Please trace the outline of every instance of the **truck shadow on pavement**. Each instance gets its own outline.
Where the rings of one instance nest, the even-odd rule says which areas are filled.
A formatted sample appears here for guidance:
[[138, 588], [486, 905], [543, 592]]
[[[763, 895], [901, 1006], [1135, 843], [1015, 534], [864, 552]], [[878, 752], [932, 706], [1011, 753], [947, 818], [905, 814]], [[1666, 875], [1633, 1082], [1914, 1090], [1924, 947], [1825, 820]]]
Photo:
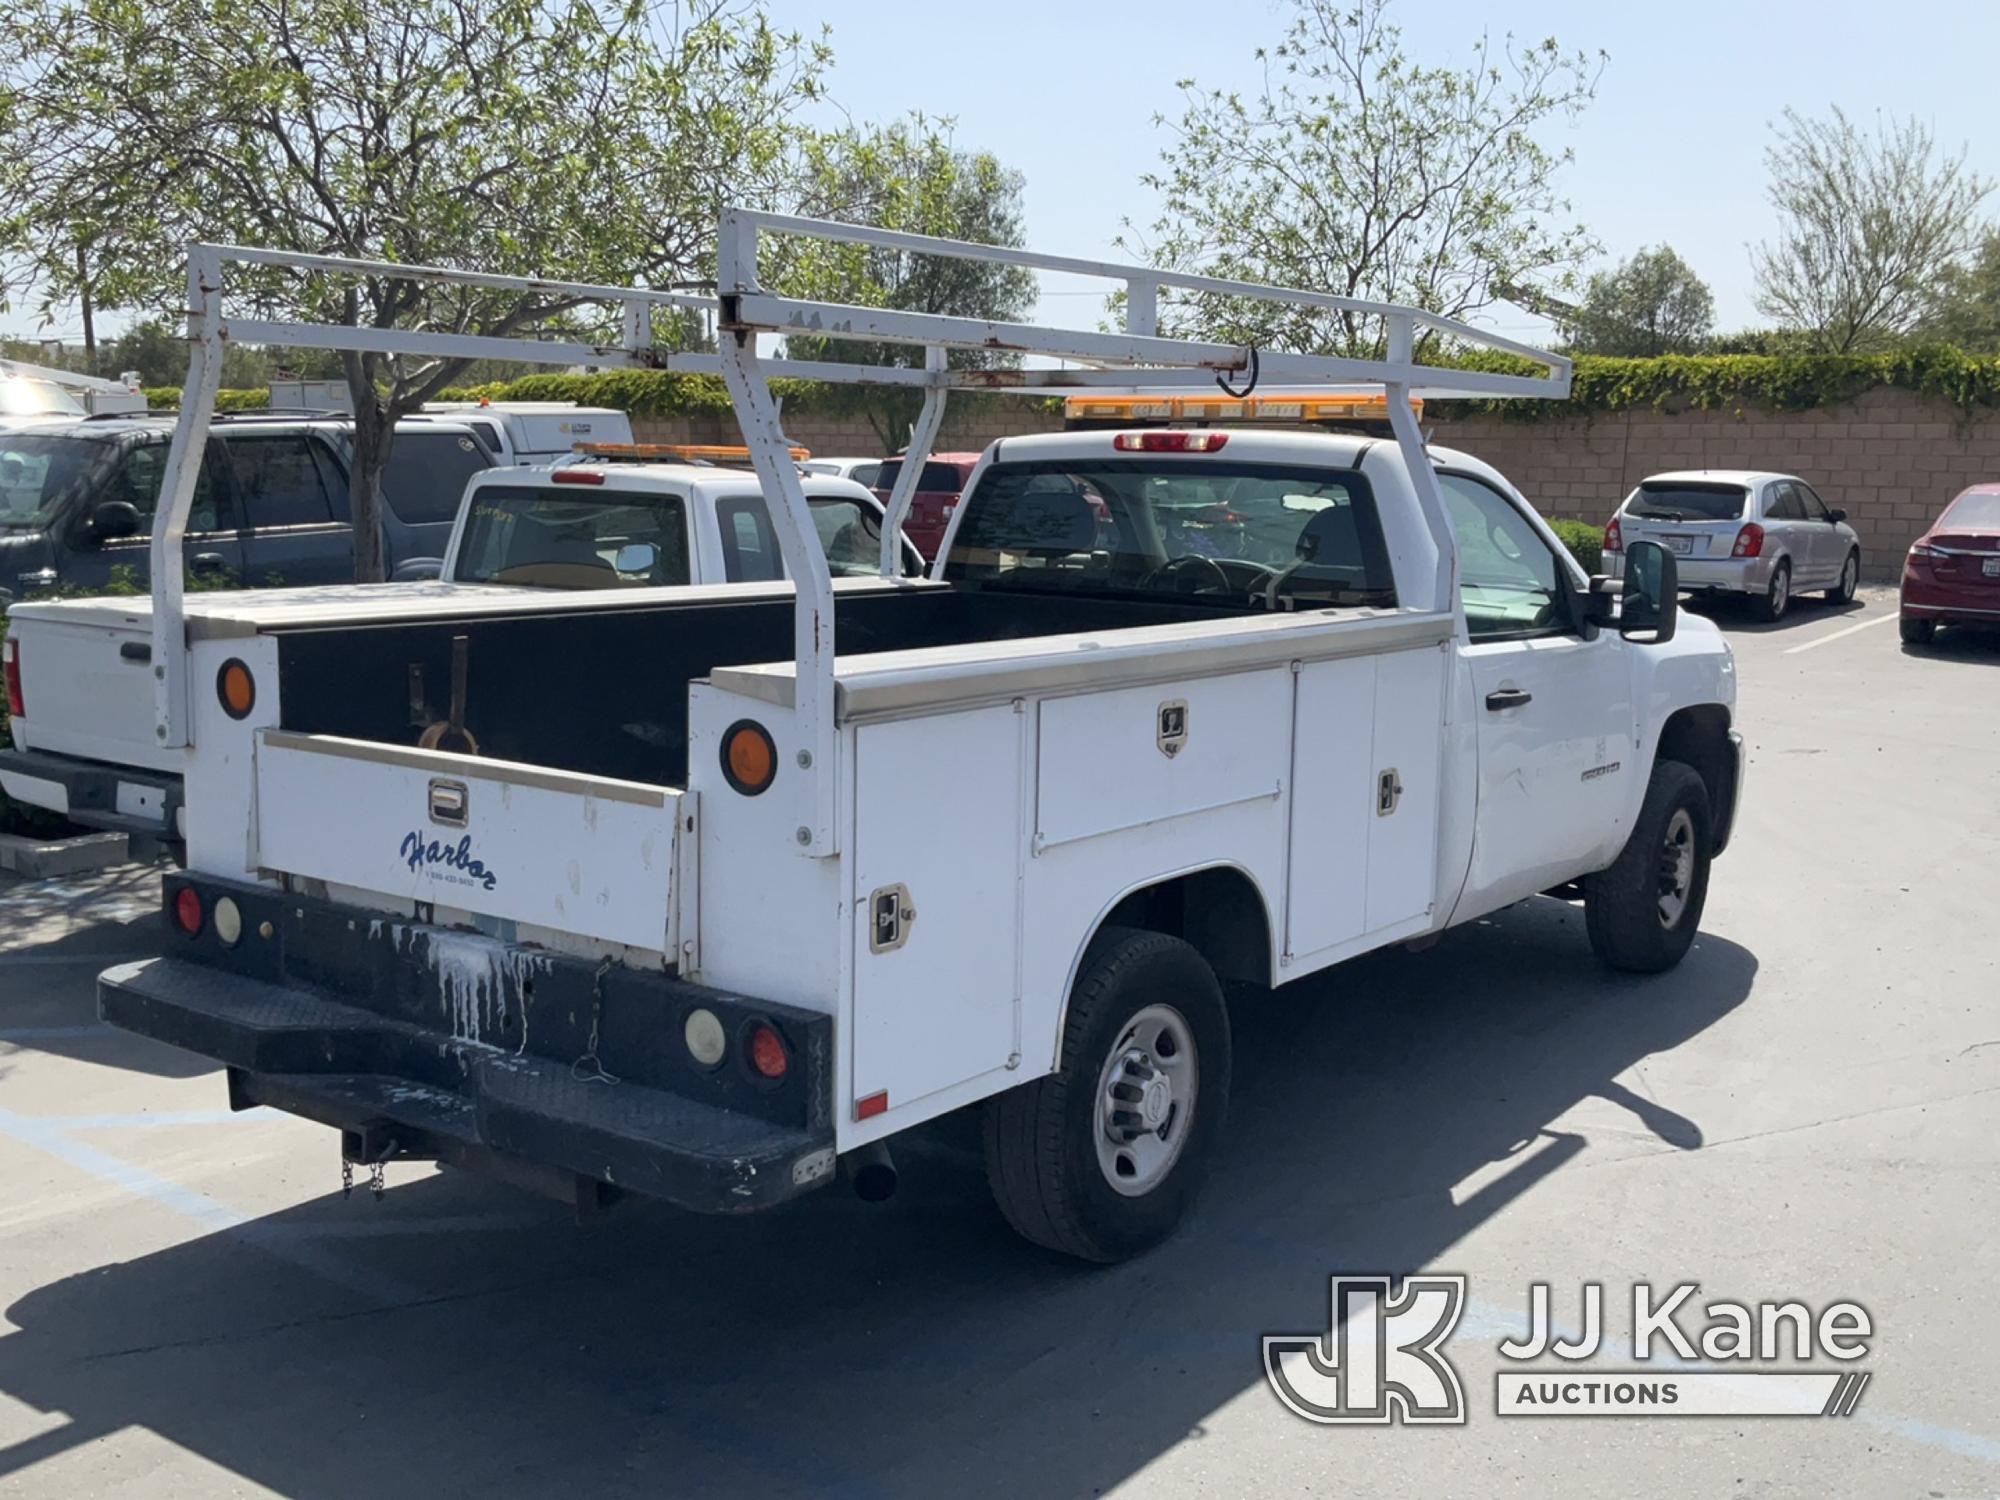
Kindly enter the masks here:
[[[904, 1186], [891, 1204], [870, 1208], [838, 1185], [769, 1215], [724, 1221], [631, 1207], [580, 1233], [559, 1210], [478, 1180], [414, 1168], [377, 1204], [333, 1194], [31, 1291], [7, 1310], [16, 1331], [0, 1334], [0, 1394], [45, 1417], [0, 1456], [0, 1488], [34, 1464], [121, 1429], [143, 1429], [253, 1483], [293, 1497], [630, 1494], [1084, 1495], [1115, 1485], [1178, 1444], [1202, 1442], [1211, 1412], [1235, 1398], [1263, 1399], [1258, 1335], [1316, 1327], [1332, 1271], [1421, 1269], [1510, 1203], [1532, 1215], [1534, 1186], [1579, 1157], [1700, 1150], [1700, 1123], [1618, 1082], [1637, 1063], [1711, 1027], [1748, 997], [1758, 964], [1746, 949], [1706, 934], [1676, 972], [1646, 980], [1608, 974], [1588, 954], [1579, 909], [1541, 899], [1453, 933], [1427, 952], [1379, 954], [1278, 992], [1235, 997], [1237, 1052], [1229, 1128], [1199, 1214], [1166, 1247], [1121, 1268], [1082, 1268], [1016, 1241], [989, 1202], [970, 1121], [949, 1119], [898, 1150]], [[1593, 1095], [1628, 1111], [1634, 1127], [1592, 1138], [1556, 1121]], [[93, 1479], [115, 1487], [116, 1464], [157, 1468], [158, 1446], [125, 1444], [90, 1462]], [[332, 1134], [320, 1159], [333, 1187]]]

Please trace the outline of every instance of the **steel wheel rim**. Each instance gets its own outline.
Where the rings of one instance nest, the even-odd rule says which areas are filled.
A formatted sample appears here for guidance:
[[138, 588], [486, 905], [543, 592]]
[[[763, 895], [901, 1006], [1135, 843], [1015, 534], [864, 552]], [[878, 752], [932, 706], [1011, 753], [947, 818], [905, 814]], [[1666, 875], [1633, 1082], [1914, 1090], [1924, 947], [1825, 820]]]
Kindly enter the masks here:
[[1666, 929], [1673, 929], [1684, 916], [1692, 886], [1695, 863], [1695, 840], [1692, 820], [1685, 808], [1677, 809], [1669, 821], [1660, 852], [1658, 871], [1658, 908], [1661, 925]]
[[1192, 1032], [1182, 1012], [1170, 1005], [1153, 1003], [1134, 1013], [1110, 1048], [1098, 1079], [1093, 1133], [1099, 1167], [1107, 1183], [1122, 1196], [1139, 1197], [1153, 1190], [1168, 1176], [1181, 1155], [1192, 1128], [1199, 1085], [1198, 1059]]
[[1769, 591], [1773, 615], [1782, 613], [1788, 600], [1789, 571], [1781, 566], [1774, 572]]

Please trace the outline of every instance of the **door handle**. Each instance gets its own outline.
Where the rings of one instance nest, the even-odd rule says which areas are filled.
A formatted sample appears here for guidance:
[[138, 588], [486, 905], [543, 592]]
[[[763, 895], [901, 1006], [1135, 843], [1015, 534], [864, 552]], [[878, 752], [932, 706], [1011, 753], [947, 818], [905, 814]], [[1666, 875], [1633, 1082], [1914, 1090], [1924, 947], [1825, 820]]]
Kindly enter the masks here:
[[194, 554], [190, 560], [190, 567], [196, 572], [212, 572], [224, 570], [227, 562], [221, 554], [205, 552]]
[[1491, 711], [1500, 711], [1522, 706], [1532, 701], [1532, 694], [1524, 690], [1510, 688], [1497, 690], [1488, 694], [1485, 699], [1485, 707]]

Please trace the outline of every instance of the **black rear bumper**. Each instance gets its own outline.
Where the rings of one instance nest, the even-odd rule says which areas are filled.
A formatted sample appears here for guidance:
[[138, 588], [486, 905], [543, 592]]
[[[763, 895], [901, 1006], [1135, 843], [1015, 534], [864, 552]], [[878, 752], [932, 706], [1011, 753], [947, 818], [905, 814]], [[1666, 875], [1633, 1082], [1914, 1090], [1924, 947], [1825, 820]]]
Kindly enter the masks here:
[[[208, 919], [193, 938], [169, 922], [177, 950], [165, 957], [113, 967], [99, 977], [100, 1010], [107, 1023], [210, 1057], [229, 1068], [232, 1106], [270, 1105], [343, 1130], [350, 1159], [443, 1158], [519, 1179], [607, 1185], [704, 1212], [746, 1212], [773, 1206], [833, 1176], [830, 1021], [815, 1013], [746, 999], [658, 974], [600, 965], [253, 888], [170, 877], [165, 900], [194, 884], [208, 914], [224, 894], [242, 911], [242, 937], [224, 947]], [[778, 1029], [792, 1063], [782, 1081], [761, 1079], [733, 1045], [718, 1067], [704, 1070], [687, 1054], [686, 1015], [698, 1007], [716, 1014], [733, 1040], [758, 1023]]]
[[[183, 782], [178, 774], [98, 762], [60, 754], [18, 749], [0, 749], [0, 772], [60, 786], [66, 806], [54, 809], [75, 823], [89, 827], [179, 840], [179, 815], [183, 802]], [[119, 810], [121, 784], [128, 788], [128, 806], [137, 792], [154, 811], [139, 814]], [[46, 805], [29, 796], [20, 798], [36, 806]]]

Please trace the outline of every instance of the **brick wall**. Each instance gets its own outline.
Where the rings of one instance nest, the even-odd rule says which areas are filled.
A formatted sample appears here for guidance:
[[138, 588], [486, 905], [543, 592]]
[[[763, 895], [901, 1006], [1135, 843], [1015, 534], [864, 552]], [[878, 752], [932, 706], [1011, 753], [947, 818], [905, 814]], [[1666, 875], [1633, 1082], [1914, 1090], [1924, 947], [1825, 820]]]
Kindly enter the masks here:
[[[1883, 582], [1898, 576], [1904, 551], [1952, 496], [1975, 480], [2000, 480], [2000, 414], [1965, 423], [1956, 409], [1909, 392], [1882, 387], [1846, 406], [1794, 413], [1712, 411], [1603, 413], [1572, 421], [1510, 421], [1496, 418], [1432, 419], [1437, 441], [1475, 453], [1507, 474], [1546, 514], [1602, 523], [1637, 481], [1651, 473], [1686, 468], [1759, 468], [1799, 474], [1832, 506], [1844, 508], [1862, 540], [1866, 576]], [[1061, 420], [1025, 402], [994, 403], [945, 421], [939, 451], [978, 450], [995, 438], [1056, 429]], [[792, 439], [825, 456], [871, 455], [879, 443], [866, 421], [799, 412], [785, 422]], [[641, 441], [740, 443], [733, 417], [719, 416], [635, 422]]]
[[1906, 391], [1880, 388], [1845, 406], [1796, 413], [1646, 410], [1598, 415], [1591, 420], [1557, 423], [1475, 419], [1435, 422], [1437, 441], [1475, 453], [1502, 470], [1547, 514], [1602, 523], [1638, 480], [1657, 471], [1693, 468], [1758, 468], [1797, 474], [1808, 481], [1829, 505], [1845, 509], [1862, 542], [1865, 576], [1883, 582], [1899, 577], [1903, 553], [1955, 493], [1974, 481], [2000, 479], [2000, 415], [1966, 423], [1955, 408]]

